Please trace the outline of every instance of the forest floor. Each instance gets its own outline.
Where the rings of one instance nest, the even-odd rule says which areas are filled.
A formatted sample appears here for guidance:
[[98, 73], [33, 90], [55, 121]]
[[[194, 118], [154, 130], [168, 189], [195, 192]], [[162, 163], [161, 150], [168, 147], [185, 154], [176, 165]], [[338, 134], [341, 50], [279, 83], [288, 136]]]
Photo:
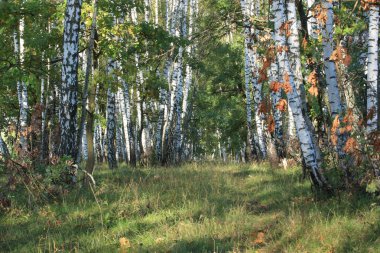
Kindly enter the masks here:
[[14, 202], [10, 210], [0, 212], [0, 252], [325, 252], [380, 252], [380, 203], [376, 198], [365, 195], [343, 195], [316, 200], [308, 181], [300, 181], [301, 173], [299, 168], [271, 170], [267, 165], [223, 165], [211, 163], [198, 163], [175, 168], [128, 169], [124, 167], [114, 171], [99, 168], [95, 175], [97, 185], [93, 192], [89, 189], [77, 189], [61, 199], [52, 201], [32, 210], [21, 203], [25, 203], [21, 196]]

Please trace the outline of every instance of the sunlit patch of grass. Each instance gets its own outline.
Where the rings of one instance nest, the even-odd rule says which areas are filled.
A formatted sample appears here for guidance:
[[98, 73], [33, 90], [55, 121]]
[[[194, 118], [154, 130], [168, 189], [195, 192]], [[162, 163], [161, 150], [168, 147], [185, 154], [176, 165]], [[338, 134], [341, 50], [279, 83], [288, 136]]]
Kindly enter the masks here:
[[380, 205], [374, 197], [362, 195], [358, 196], [342, 195], [327, 199], [315, 200], [308, 181], [300, 181], [300, 170], [296, 168], [285, 170], [271, 170], [267, 164], [243, 165], [236, 164], [228, 165], [213, 163], [194, 163], [175, 168], [148, 168], [130, 169], [125, 167], [112, 171], [102, 168], [97, 170], [95, 176], [97, 183], [94, 194], [88, 189], [77, 189], [60, 201], [56, 201], [30, 210], [22, 201], [14, 203], [12, 209], [0, 215], [0, 251], [9, 252], [116, 252], [120, 251], [120, 237], [129, 242], [126, 252], [236, 252], [328, 252], [379, 252], [380, 246]]

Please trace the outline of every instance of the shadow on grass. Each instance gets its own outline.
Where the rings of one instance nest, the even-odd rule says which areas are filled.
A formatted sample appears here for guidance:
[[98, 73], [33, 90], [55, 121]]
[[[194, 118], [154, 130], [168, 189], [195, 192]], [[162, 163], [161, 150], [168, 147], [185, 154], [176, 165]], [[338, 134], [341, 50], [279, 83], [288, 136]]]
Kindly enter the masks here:
[[[280, 252], [290, 244], [303, 236], [307, 231], [306, 227], [296, 228], [290, 236], [280, 229], [276, 214], [281, 214], [286, 217], [296, 210], [306, 217], [311, 213], [319, 212], [321, 217], [326, 217], [327, 221], [340, 214], [355, 216], [356, 213], [368, 210], [370, 200], [359, 197], [341, 200], [329, 199], [315, 202], [308, 182], [298, 182], [299, 176], [295, 173], [256, 168], [251, 170], [247, 165], [233, 170], [201, 169], [158, 168], [152, 169], [121, 169], [113, 171], [101, 170], [96, 172], [97, 186], [95, 190], [98, 204], [89, 189], [79, 190], [73, 195], [65, 199], [65, 203], [51, 204], [58, 217], [69, 216], [78, 209], [84, 216], [80, 218], [63, 219], [63, 224], [50, 229], [49, 236], [59, 241], [63, 238], [95, 237], [97, 232], [104, 229], [106, 233], [115, 238], [113, 244], [87, 246], [90, 252], [114, 252], [120, 236], [124, 236], [135, 242], [139, 236], [157, 231], [157, 227], [165, 225], [169, 229], [175, 227], [180, 220], [201, 224], [206, 217], [217, 221], [224, 220], [231, 210], [242, 207], [250, 218], [258, 219], [268, 216], [266, 221], [245, 231], [247, 238], [252, 230], [267, 229], [274, 230], [267, 242], [273, 244], [274, 252]], [[140, 252], [225, 252], [243, 249], [241, 239], [231, 236], [216, 239], [209, 236], [199, 238], [195, 236], [193, 240], [182, 240], [174, 241], [165, 249], [159, 244], [141, 245]], [[0, 238], [0, 249], [16, 252], [20, 251], [20, 245], [37, 245], [42, 237], [46, 236], [45, 224], [39, 223], [44, 220], [34, 213], [27, 222], [10, 225], [0, 224], [0, 235], [4, 234], [6, 241]], [[337, 252], [354, 252], [361, 241], [376, 242], [380, 233], [379, 218], [363, 234], [354, 238], [348, 238], [336, 248]], [[179, 209], [196, 207], [186, 211], [191, 213], [185, 215], [177, 214], [173, 217], [166, 218], [150, 222], [143, 220], [150, 214], [157, 215], [168, 212], [176, 213]], [[122, 229], [118, 233], [111, 232], [121, 225]], [[197, 206], [198, 203], [202, 204], [207, 203], [206, 208]]]

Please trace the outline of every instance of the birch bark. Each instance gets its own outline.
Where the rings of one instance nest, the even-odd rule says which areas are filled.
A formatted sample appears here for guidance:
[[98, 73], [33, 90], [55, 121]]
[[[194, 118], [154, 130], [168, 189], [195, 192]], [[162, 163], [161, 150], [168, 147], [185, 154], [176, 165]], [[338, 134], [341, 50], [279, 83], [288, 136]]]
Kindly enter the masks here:
[[75, 158], [78, 149], [76, 145], [76, 134], [77, 100], [78, 78], [78, 60], [79, 38], [80, 24], [82, 0], [67, 0], [64, 23], [63, 55], [62, 68], [62, 85], [61, 92], [60, 115], [60, 128], [61, 132], [60, 145], [60, 155], [68, 155]]

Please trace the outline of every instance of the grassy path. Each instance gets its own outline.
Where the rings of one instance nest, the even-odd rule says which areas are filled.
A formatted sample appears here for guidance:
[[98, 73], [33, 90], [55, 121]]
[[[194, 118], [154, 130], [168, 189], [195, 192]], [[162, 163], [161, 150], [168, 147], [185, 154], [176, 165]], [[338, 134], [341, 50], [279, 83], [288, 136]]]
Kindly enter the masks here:
[[300, 173], [297, 169], [272, 171], [264, 165], [257, 166], [239, 165], [220, 165], [207, 163], [188, 165], [178, 168], [164, 168], [131, 170], [123, 169], [112, 172], [104, 169], [96, 173], [97, 185], [95, 192], [97, 203], [91, 191], [79, 190], [59, 201], [54, 201], [33, 211], [17, 203], [12, 210], [0, 213], [0, 252], [325, 252], [380, 252], [380, 204], [376, 198], [360, 196], [343, 196], [324, 200], [314, 201], [309, 182], [299, 182]]

